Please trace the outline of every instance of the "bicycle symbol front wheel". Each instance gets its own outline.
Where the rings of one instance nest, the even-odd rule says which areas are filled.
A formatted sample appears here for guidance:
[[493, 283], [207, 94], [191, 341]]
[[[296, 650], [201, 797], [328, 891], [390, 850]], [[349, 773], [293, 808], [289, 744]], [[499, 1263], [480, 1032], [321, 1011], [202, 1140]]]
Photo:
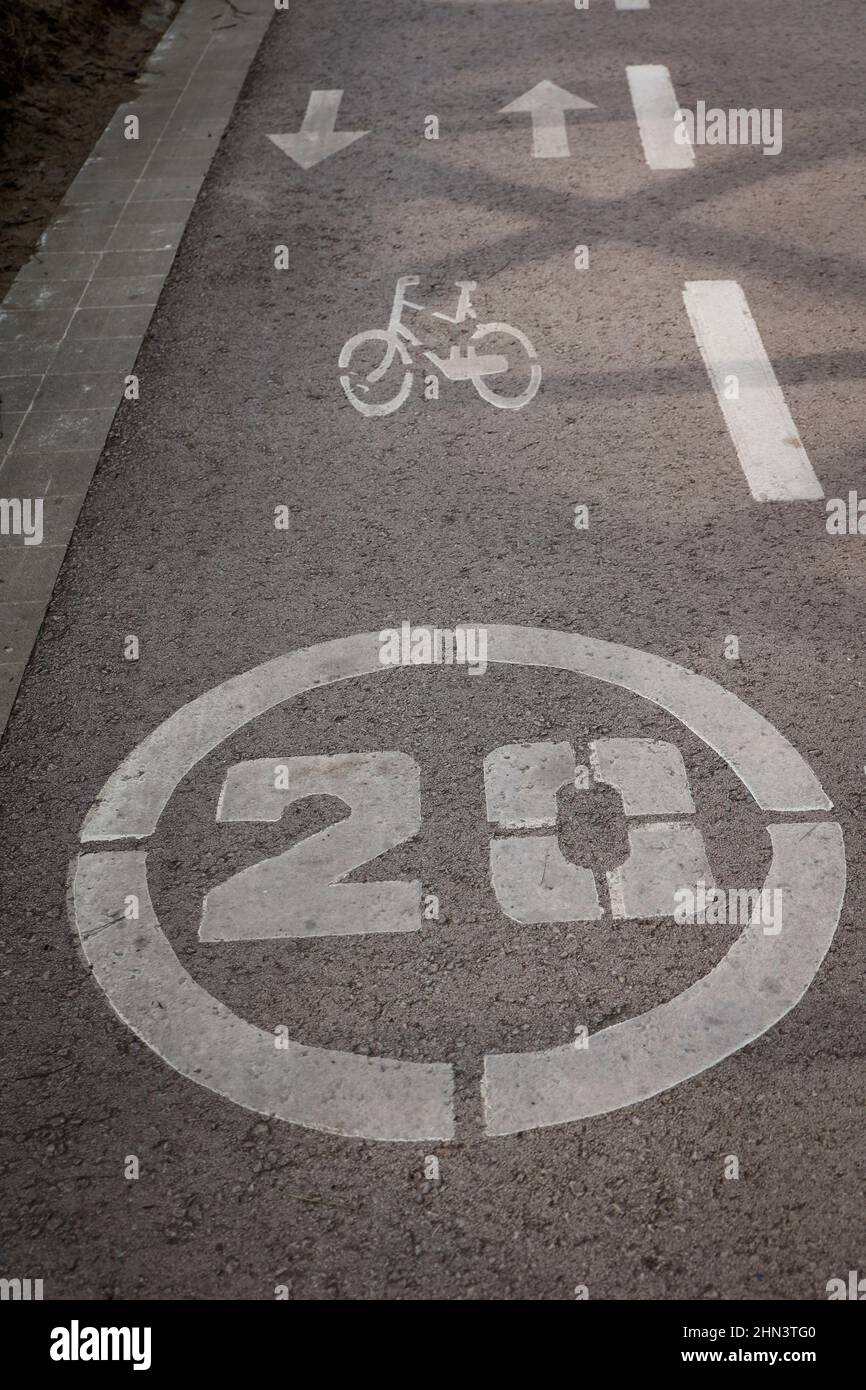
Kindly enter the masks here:
[[[393, 380], [386, 382], [391, 366], [398, 357], [406, 369], [411, 365], [411, 357], [405, 345], [386, 330], [375, 329], [359, 333], [345, 343], [339, 356], [339, 366], [346, 371], [355, 359], [351, 375], [347, 372], [339, 377], [342, 387], [351, 404], [365, 417], [387, 416], [399, 409], [408, 397], [413, 381], [413, 372], [406, 370], [398, 390], [380, 401], [371, 389], [383, 382], [387, 391], [393, 391]], [[378, 364], [368, 350], [370, 344], [385, 344], [385, 352]]]
[[497, 391], [488, 385], [484, 377], [478, 376], [473, 377], [473, 383], [477, 392], [481, 398], [498, 408], [515, 410], [523, 407], [533, 399], [539, 388], [542, 377], [542, 371], [535, 349], [526, 335], [510, 325], [498, 321], [479, 325], [472, 336], [473, 343], [495, 334], [516, 341], [530, 363], [529, 384], [518, 394], [505, 394]]

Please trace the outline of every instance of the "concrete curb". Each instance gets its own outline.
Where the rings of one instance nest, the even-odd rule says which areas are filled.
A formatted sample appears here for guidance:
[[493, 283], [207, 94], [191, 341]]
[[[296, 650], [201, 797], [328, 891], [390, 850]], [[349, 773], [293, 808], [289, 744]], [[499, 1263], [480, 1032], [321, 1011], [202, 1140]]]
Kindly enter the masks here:
[[[86, 493], [189, 217], [253, 59], [275, 11], [273, 0], [244, 0], [243, 10], [219, 0], [186, 0], [138, 79], [141, 95], [120, 106], [70, 186], [37, 251], [17, 276], [0, 310], [0, 499], [42, 499], [42, 543], [26, 543], [23, 534], [0, 534], [0, 734], [5, 727]], [[138, 120], [137, 138], [128, 138], [132, 116]], [[13, 512], [7, 508], [0, 519], [11, 527]]]

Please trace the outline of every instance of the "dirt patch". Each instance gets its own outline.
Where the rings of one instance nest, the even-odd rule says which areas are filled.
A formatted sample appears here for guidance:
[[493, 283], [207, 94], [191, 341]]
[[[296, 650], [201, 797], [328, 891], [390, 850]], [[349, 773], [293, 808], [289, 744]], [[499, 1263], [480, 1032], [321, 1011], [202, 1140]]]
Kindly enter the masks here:
[[0, 0], [0, 206], [3, 212], [0, 233], [0, 297], [5, 294], [18, 269], [25, 263], [64, 193], [119, 103], [134, 95], [134, 79], [178, 8], [178, 0]]

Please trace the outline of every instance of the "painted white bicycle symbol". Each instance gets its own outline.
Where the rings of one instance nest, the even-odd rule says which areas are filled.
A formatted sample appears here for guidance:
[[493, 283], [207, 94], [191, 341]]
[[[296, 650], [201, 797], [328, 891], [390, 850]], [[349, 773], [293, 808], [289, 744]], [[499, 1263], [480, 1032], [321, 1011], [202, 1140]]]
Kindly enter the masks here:
[[[423, 343], [402, 321], [404, 309], [425, 311], [425, 306], [406, 299], [407, 289], [420, 283], [419, 276], [403, 276], [397, 280], [389, 323], [387, 329], [372, 329], [356, 334], [345, 343], [340, 354], [339, 365], [344, 372], [340, 379], [344, 392], [354, 407], [366, 417], [383, 416], [397, 411], [405, 402], [413, 386], [412, 357], [409, 348], [423, 347]], [[504, 322], [487, 322], [477, 326], [465, 351], [453, 344], [446, 359], [427, 349], [423, 355], [450, 381], [471, 381], [480, 397], [497, 408], [515, 410], [529, 404], [539, 389], [542, 373], [535, 349], [526, 334]], [[479, 354], [473, 344], [492, 335], [511, 338], [529, 362], [529, 384], [518, 394], [501, 394], [488, 385], [486, 378], [498, 376], [510, 370], [509, 358], [501, 353]], [[456, 325], [477, 317], [470, 298], [478, 285], [473, 281], [457, 281], [459, 297], [455, 316], [433, 311], [431, 316]], [[370, 345], [382, 343], [386, 347], [379, 365], [363, 372], [356, 366], [353, 376], [348, 373], [353, 356]], [[401, 384], [395, 394], [378, 401], [370, 389], [383, 382], [398, 358], [404, 370]], [[395, 377], [393, 372], [387, 390], [392, 388]]]

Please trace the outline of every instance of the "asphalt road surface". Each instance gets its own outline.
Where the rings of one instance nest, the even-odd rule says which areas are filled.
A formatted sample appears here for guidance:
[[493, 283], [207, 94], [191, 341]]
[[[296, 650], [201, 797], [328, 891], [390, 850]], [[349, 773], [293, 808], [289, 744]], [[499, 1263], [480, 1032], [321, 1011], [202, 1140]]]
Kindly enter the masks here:
[[[141, 396], [121, 404], [79, 518], [2, 743], [4, 1272], [44, 1278], [46, 1297], [222, 1299], [825, 1299], [828, 1280], [864, 1268], [863, 729], [865, 536], [828, 530], [828, 503], [864, 488], [862, 8], [858, 0], [656, 0], [640, 11], [602, 0], [476, 0], [323, 0], [274, 13], [195, 205], [135, 366]], [[783, 113], [783, 145], [677, 143], [669, 102]], [[712, 885], [777, 892], [776, 919], [675, 921], [673, 891]], [[421, 628], [464, 632], [454, 665], [433, 662]], [[399, 279], [411, 307], [389, 321]], [[328, 151], [332, 128], [358, 137]]]

